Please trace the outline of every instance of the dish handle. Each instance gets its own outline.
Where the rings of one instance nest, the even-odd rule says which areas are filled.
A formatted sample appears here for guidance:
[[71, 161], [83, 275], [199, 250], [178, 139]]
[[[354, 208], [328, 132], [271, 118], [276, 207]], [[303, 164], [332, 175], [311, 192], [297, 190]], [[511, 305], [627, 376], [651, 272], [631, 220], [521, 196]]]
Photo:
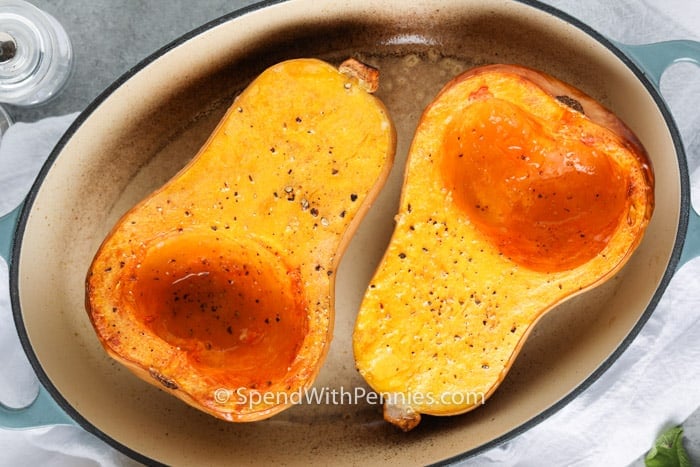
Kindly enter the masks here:
[[11, 259], [11, 255], [13, 248], [13, 241], [16, 228], [17, 220], [22, 209], [23, 203], [8, 213], [0, 217], [0, 258], [4, 259], [9, 267]]
[[690, 209], [690, 214], [684, 247], [680, 258], [679, 267], [694, 258], [700, 256], [700, 217], [691, 204]]
[[[0, 428], [6, 428], [17, 429], [59, 424], [74, 424], [71, 418], [61, 409], [57, 403], [41, 385], [37, 396], [30, 405], [20, 408], [12, 408], [0, 403]], [[0, 257], [5, 260], [9, 268], [11, 262], [15, 232], [18, 218], [22, 208], [21, 204], [12, 211], [5, 215], [0, 217]]]
[[10, 408], [0, 403], [0, 428], [13, 429], [33, 428], [50, 425], [74, 425], [75, 423], [57, 404], [55, 400], [51, 397], [43, 386], [40, 386], [37, 396], [30, 405], [20, 408]]
[[[620, 49], [640, 65], [643, 71], [660, 92], [660, 79], [665, 70], [675, 63], [688, 62], [700, 66], [700, 42], [689, 40], [674, 40], [640, 45], [617, 44]], [[679, 267], [694, 258], [700, 256], [700, 217], [689, 201], [689, 217], [684, 246], [679, 263]]]

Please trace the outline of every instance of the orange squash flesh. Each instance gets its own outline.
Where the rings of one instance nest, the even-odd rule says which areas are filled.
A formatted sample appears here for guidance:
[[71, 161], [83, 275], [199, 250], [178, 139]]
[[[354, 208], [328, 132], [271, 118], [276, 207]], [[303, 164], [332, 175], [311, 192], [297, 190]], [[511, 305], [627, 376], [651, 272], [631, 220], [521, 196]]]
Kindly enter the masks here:
[[88, 272], [85, 304], [96, 333], [108, 353], [138, 376], [207, 413], [228, 421], [252, 421], [266, 418], [290, 406], [296, 399], [290, 395], [312, 385], [332, 338], [334, 281], [337, 266], [351, 235], [388, 175], [395, 148], [394, 128], [384, 106], [364, 89], [377, 87], [357, 74], [358, 70], [377, 79], [373, 70], [351, 60], [343, 73], [323, 61], [300, 58], [281, 63], [266, 70], [239, 95], [197, 156], [166, 184], [125, 214], [101, 245]]
[[640, 242], [653, 210], [653, 176], [647, 156], [637, 139], [620, 120], [587, 95], [547, 75], [519, 66], [493, 65], [470, 70], [447, 84], [422, 115], [409, 154], [396, 226], [386, 253], [368, 288], [357, 317], [353, 340], [357, 368], [372, 388], [385, 397], [385, 419], [407, 431], [419, 424], [420, 414], [455, 415], [480, 407], [502, 382], [534, 324], [542, 315], [567, 298], [602, 283], [620, 270]]
[[[576, 137], [562, 137], [562, 127], [547, 127], [515, 105], [503, 100], [494, 99], [474, 102], [448, 126], [443, 145], [443, 179], [456, 204], [499, 249], [507, 257], [528, 268], [548, 272], [570, 269], [583, 264], [597, 255], [607, 244], [619, 221], [625, 207], [627, 184], [621, 169], [614, 164], [606, 154], [597, 151]], [[557, 124], [571, 128], [582, 115], [567, 110]]]

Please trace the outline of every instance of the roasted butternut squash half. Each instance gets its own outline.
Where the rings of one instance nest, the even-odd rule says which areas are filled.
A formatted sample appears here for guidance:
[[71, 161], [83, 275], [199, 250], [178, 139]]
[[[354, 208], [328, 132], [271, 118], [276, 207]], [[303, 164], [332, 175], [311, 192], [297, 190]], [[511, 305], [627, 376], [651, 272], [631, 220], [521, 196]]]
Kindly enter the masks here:
[[422, 115], [409, 152], [401, 200], [392, 239], [361, 304], [353, 336], [356, 366], [370, 386], [385, 397], [384, 418], [407, 431], [417, 425], [421, 414], [450, 415], [463, 413], [483, 404], [503, 380], [536, 321], [563, 300], [606, 281], [622, 268], [640, 242], [653, 210], [653, 175], [647, 155], [636, 137], [615, 115], [577, 89], [535, 70], [509, 65], [490, 65], [465, 72], [446, 85]]
[[261, 73], [236, 99], [202, 149], [186, 167], [121, 218], [99, 248], [86, 278], [86, 306], [97, 336], [109, 354], [144, 379], [201, 410], [227, 421], [252, 421], [267, 418], [291, 405], [295, 399], [285, 396], [308, 388], [316, 377], [331, 341], [334, 315], [334, 280], [338, 263], [354, 229], [378, 193], [389, 172], [395, 148], [394, 127], [383, 104], [366, 91], [377, 88], [377, 71], [350, 59], [338, 69], [314, 58], [282, 62]]

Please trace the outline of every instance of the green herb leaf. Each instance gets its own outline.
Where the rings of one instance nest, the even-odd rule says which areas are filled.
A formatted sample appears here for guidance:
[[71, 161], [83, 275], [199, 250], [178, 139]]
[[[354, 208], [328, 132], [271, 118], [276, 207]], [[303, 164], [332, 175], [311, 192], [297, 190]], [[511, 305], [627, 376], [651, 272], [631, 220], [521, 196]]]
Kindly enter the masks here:
[[653, 447], [647, 454], [645, 458], [645, 467], [691, 467], [691, 463], [688, 455], [683, 446], [682, 439], [683, 429], [680, 425], [669, 429], [661, 434], [656, 440]]

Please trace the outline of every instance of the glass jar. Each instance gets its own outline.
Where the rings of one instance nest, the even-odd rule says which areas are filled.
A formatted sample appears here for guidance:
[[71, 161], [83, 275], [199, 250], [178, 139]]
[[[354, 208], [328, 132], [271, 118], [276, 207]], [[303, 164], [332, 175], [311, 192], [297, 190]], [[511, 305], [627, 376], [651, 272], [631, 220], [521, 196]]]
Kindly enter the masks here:
[[64, 29], [54, 17], [24, 0], [0, 0], [0, 102], [20, 106], [31, 106], [45, 102], [59, 93], [66, 83], [72, 71], [73, 55], [71, 44], [68, 36]]

